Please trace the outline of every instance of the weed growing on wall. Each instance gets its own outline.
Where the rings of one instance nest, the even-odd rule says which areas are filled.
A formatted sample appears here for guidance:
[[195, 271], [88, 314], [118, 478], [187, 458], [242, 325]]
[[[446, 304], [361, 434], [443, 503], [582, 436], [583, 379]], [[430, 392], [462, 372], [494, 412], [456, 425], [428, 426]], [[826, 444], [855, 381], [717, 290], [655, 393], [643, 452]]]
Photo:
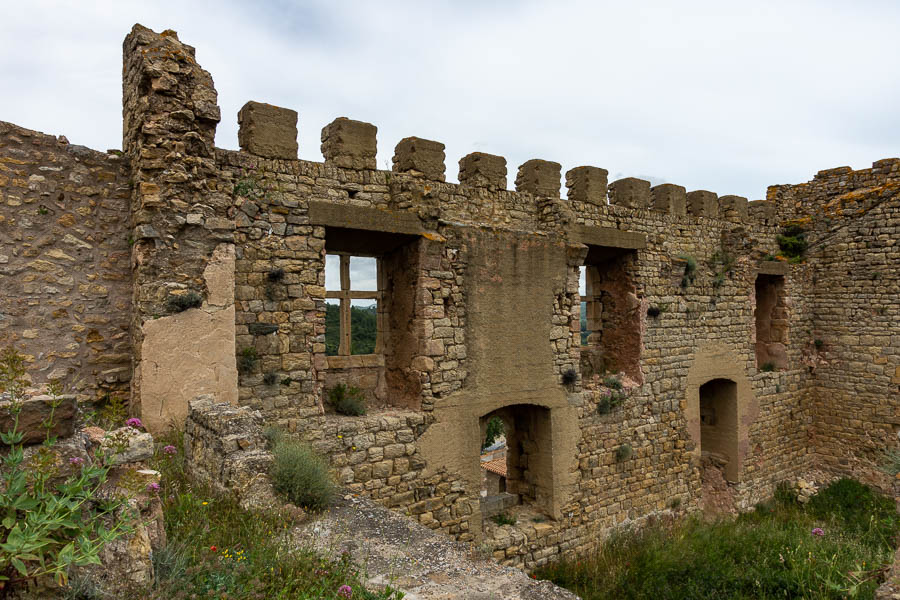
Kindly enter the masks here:
[[170, 294], [166, 303], [167, 309], [172, 313], [177, 313], [182, 312], [191, 308], [199, 308], [202, 304], [203, 299], [201, 295], [192, 291], [181, 294]]
[[682, 276], [681, 287], [685, 288], [692, 284], [696, 276], [697, 263], [695, 258], [686, 254], [681, 254], [677, 257], [685, 262], [684, 271]]
[[361, 390], [355, 386], [348, 386], [342, 383], [340, 383], [328, 390], [328, 402], [337, 413], [350, 416], [361, 416], [366, 414], [365, 399]]
[[621, 378], [617, 375], [609, 375], [604, 378], [602, 385], [604, 389], [600, 390], [601, 396], [597, 406], [597, 413], [603, 415], [608, 414], [617, 407], [622, 405], [628, 396], [628, 392], [624, 388]]
[[792, 263], [803, 262], [808, 245], [804, 224], [798, 221], [788, 221], [784, 226], [780, 234], [775, 237], [780, 250], [780, 255]]
[[253, 371], [259, 361], [259, 357], [258, 353], [254, 347], [246, 347], [241, 350], [237, 363], [238, 370], [243, 374], [247, 374]]

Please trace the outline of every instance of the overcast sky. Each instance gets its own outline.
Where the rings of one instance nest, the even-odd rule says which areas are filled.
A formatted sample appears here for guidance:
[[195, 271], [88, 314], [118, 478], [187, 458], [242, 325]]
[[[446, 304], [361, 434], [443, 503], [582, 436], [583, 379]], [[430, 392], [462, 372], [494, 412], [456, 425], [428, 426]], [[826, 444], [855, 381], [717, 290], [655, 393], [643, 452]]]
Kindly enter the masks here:
[[320, 128], [341, 115], [378, 125], [379, 168], [388, 167], [397, 140], [412, 135], [445, 142], [449, 180], [456, 181], [459, 157], [475, 150], [506, 156], [512, 188], [517, 166], [530, 158], [554, 159], [566, 169], [585, 164], [608, 168], [611, 180], [631, 175], [756, 199], [764, 197], [767, 184], [806, 182], [817, 170], [844, 165], [862, 169], [878, 159], [900, 155], [900, 69], [900, 3], [896, 1], [743, 1], [496, 2], [472, 0], [450, 2], [226, 1], [4, 2], [0, 30], [0, 119], [103, 150], [121, 147], [121, 41], [136, 21], [158, 31], [171, 28], [197, 49], [197, 61], [214, 75], [223, 116], [215, 141], [223, 148], [237, 148], [236, 111], [249, 99], [293, 108], [300, 113], [300, 158], [320, 161]]

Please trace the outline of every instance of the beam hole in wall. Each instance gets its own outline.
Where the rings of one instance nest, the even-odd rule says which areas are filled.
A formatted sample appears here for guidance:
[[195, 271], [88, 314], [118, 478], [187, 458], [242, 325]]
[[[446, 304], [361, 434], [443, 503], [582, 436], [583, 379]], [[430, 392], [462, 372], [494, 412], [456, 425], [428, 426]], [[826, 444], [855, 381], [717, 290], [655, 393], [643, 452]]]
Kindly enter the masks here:
[[788, 342], [789, 324], [785, 291], [785, 280], [783, 275], [774, 275], [758, 274], [755, 284], [755, 297], [756, 301], [755, 314], [756, 353], [757, 369], [764, 371], [787, 369], [788, 363], [786, 351]]
[[737, 384], [729, 379], [712, 379], [700, 387], [700, 444], [702, 464], [706, 467], [720, 468], [726, 480], [737, 481], [739, 476], [738, 450], [739, 446], [739, 427], [737, 393]]
[[392, 406], [419, 409], [421, 401], [421, 385], [410, 367], [417, 343], [415, 329], [414, 298], [419, 272], [419, 244], [418, 237], [340, 228], [326, 228], [326, 263], [325, 267], [326, 311], [325, 335], [326, 357], [325, 391], [340, 383], [359, 388], [370, 407]]
[[589, 250], [581, 270], [580, 291], [582, 295], [581, 311], [581, 364], [582, 378], [587, 380], [607, 374], [623, 372], [636, 381], [641, 381], [640, 368], [641, 338], [641, 311], [635, 283], [636, 252], [601, 246], [589, 246]]
[[549, 514], [552, 503], [553, 480], [552, 475], [552, 444], [550, 410], [541, 406], [521, 404], [504, 407], [482, 416], [479, 421], [482, 446], [480, 455], [481, 495], [481, 510], [483, 519], [493, 517], [517, 505], [526, 505], [533, 510]]

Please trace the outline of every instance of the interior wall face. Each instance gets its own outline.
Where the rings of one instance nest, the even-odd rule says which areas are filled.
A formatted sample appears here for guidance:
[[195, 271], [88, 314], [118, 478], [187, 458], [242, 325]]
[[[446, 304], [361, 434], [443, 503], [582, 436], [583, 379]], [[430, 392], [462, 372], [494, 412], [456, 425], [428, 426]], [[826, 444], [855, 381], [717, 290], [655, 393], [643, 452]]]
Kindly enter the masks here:
[[757, 368], [782, 369], [786, 367], [788, 361], [786, 350], [788, 341], [789, 321], [785, 303], [784, 282], [784, 276], [762, 275], [757, 276], [755, 287], [756, 308], [755, 312], [756, 334], [756, 352]]
[[725, 458], [727, 462], [724, 471], [726, 477], [730, 482], [739, 480], [738, 467], [738, 448], [739, 426], [737, 394], [737, 383], [723, 379], [714, 379], [702, 385], [699, 391], [700, 413], [701, 422], [700, 431], [700, 447], [702, 452], [715, 453]]
[[[700, 506], [701, 388], [713, 379], [734, 381], [736, 436], [728, 464], [739, 509], [771, 496], [776, 484], [819, 464], [877, 480], [876, 460], [896, 445], [900, 419], [900, 249], [900, 159], [881, 160], [870, 169], [824, 171], [808, 184], [770, 187], [768, 200], [747, 203], [745, 199], [626, 179], [608, 184], [604, 169], [580, 166], [566, 173], [567, 194], [561, 195], [561, 167], [549, 161], [527, 161], [513, 178], [503, 158], [476, 152], [460, 160], [459, 184], [446, 182], [442, 144], [410, 137], [397, 146], [393, 172], [375, 169], [376, 127], [341, 117], [323, 129], [323, 162], [297, 161], [294, 111], [248, 104], [242, 111], [240, 152], [213, 147], [219, 111], [211, 77], [177, 36], [136, 26], [126, 41], [123, 93], [125, 148], [121, 166], [114, 157], [67, 146], [61, 141], [0, 122], [0, 334], [25, 349], [33, 380], [69, 376], [85, 397], [131, 383], [133, 409], [150, 411], [164, 386], [184, 391], [165, 411], [178, 416], [194, 390], [210, 390], [260, 411], [267, 424], [282, 427], [328, 457], [342, 484], [462, 541], [486, 542], [504, 563], [535, 567], [560, 554], [588, 551], [598, 542], [596, 532]], [[382, 255], [386, 273], [383, 363], [362, 366], [384, 376], [385, 404], [358, 418], [326, 412], [324, 389], [335, 375], [325, 355], [325, 250], [336, 234], [347, 251]], [[523, 481], [550, 518], [516, 543], [480, 515], [480, 417], [523, 404]], [[612, 248], [623, 256], [596, 285], [615, 299], [600, 315], [606, 349], [622, 353], [620, 391], [599, 374], [581, 375], [579, 267], [597, 264], [596, 249]], [[798, 265], [764, 259], [779, 252], [777, 236], [789, 220], [805, 226], [810, 249]], [[219, 351], [206, 358], [183, 339], [180, 323], [208, 315]], [[223, 248], [233, 248], [233, 306], [220, 270], [209, 274]], [[150, 358], [164, 356], [177, 366], [190, 354], [210, 369], [155, 370]], [[761, 341], [771, 358], [778, 344], [779, 369], [763, 372], [756, 356]], [[193, 292], [200, 304], [175, 314], [169, 301]], [[628, 445], [632, 454], [618, 461], [616, 449]], [[759, 314], [772, 316], [768, 330], [758, 324]], [[263, 126], [267, 115], [277, 115], [278, 127]]]

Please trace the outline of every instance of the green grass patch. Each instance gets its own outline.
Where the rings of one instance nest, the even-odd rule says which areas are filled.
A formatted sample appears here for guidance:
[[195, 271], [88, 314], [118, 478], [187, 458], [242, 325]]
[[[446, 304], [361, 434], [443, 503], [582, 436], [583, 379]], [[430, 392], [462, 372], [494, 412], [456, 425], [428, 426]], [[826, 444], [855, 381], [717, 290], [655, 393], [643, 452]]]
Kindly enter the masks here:
[[671, 526], [653, 525], [642, 530], [615, 534], [593, 555], [548, 566], [534, 574], [571, 590], [586, 600], [613, 598], [665, 600], [715, 598], [759, 599], [792, 598], [818, 599], [843, 598], [873, 598], [885, 565], [891, 562], [900, 527], [893, 501], [854, 481], [844, 479], [824, 489], [805, 506], [793, 502], [789, 494], [779, 494], [778, 499], [738, 518], [708, 522], [694, 516]]
[[[364, 574], [353, 564], [352, 555], [326, 556], [298, 544], [289, 533], [295, 524], [290, 514], [278, 511], [244, 511], [231, 496], [220, 496], [207, 487], [190, 481], [184, 473], [182, 452], [175, 454], [160, 452], [157, 468], [164, 474], [161, 492], [168, 545], [153, 556], [156, 579], [151, 589], [135, 588], [132, 598], [168, 600], [209, 599], [273, 599], [278, 600], [314, 598], [342, 600], [348, 596], [340, 594], [341, 586], [350, 586], [353, 599], [374, 600], [399, 600], [403, 594], [388, 589], [381, 592], [368, 591], [363, 587]], [[175, 448], [183, 447], [174, 440], [169, 440]]]

